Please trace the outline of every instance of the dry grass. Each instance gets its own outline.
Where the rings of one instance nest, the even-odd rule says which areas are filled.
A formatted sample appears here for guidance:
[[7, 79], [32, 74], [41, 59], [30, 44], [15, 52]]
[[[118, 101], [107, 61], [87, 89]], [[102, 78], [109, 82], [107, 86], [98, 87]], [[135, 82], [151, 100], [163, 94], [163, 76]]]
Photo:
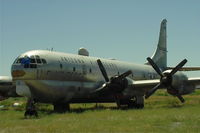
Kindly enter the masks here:
[[[40, 104], [38, 109], [40, 109], [39, 114], [40, 117], [36, 119], [24, 119], [23, 114], [25, 99], [23, 98], [14, 99], [10, 99], [6, 101], [0, 102], [0, 105], [6, 105], [5, 109], [0, 111], [0, 133], [7, 133], [11, 132], [20, 133], [64, 133], [68, 132], [73, 133], [130, 133], [159, 132], [193, 132], [200, 133], [200, 100], [199, 91], [194, 94], [185, 97], [186, 103], [182, 104], [176, 98], [166, 95], [163, 91], [159, 91], [158, 93], [145, 101], [145, 108], [140, 110], [133, 109], [131, 110], [117, 110], [115, 104], [99, 104], [99, 108], [95, 108], [95, 104], [76, 104], [72, 105], [72, 111], [64, 114], [57, 114], [51, 112], [52, 106]], [[18, 101], [24, 104], [21, 107], [15, 108], [10, 105], [15, 101]]]

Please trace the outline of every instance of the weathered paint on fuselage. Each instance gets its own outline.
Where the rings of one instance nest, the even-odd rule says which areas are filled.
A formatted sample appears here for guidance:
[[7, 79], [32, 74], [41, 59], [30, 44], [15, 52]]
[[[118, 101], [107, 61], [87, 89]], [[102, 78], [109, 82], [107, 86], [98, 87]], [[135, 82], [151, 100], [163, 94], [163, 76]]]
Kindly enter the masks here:
[[[95, 97], [91, 92], [102, 86], [105, 81], [100, 71], [97, 63], [97, 59], [101, 59], [102, 62], [107, 72], [109, 77], [121, 74], [128, 70], [132, 70], [132, 74], [128, 77], [134, 81], [140, 80], [155, 79], [160, 79], [159, 75], [153, 70], [151, 66], [147, 65], [140, 65], [116, 60], [104, 59], [94, 57], [83, 56], [79, 55], [69, 54], [58, 52], [43, 50], [36, 50], [27, 52], [18, 57], [18, 59], [24, 57], [25, 55], [29, 57], [38, 55], [41, 58], [45, 59], [47, 63], [45, 64], [37, 64], [37, 68], [24, 68], [23, 64], [15, 62], [12, 66], [12, 74], [14, 80], [19, 81], [24, 81], [26, 85], [30, 88], [31, 96], [37, 100], [41, 102], [53, 103], [58, 102], [97, 102], [99, 101], [104, 102], [108, 102], [114, 100], [111, 96], [99, 97]], [[142, 94], [134, 94], [137, 93], [133, 91], [129, 91], [129, 93], [123, 96], [129, 98], [132, 96], [144, 94], [146, 92], [139, 92]], [[19, 76], [13, 75], [15, 71], [22, 71], [24, 72], [23, 76]]]

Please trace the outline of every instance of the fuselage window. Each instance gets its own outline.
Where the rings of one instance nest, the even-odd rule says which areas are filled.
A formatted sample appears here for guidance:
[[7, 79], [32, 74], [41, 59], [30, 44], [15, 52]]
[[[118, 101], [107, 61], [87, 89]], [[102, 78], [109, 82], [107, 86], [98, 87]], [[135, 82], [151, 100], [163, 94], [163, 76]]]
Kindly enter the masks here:
[[143, 78], [146, 78], [145, 73], [143, 73]]
[[74, 66], [73, 69], [74, 73], [76, 70], [76, 68]]
[[45, 59], [42, 59], [42, 63], [45, 64], [47, 63]]
[[148, 76], [151, 80], [152, 76], [151, 73], [148, 73]]
[[92, 73], [92, 69], [90, 67], [89, 72]]
[[61, 63], [60, 66], [61, 70], [63, 67]]

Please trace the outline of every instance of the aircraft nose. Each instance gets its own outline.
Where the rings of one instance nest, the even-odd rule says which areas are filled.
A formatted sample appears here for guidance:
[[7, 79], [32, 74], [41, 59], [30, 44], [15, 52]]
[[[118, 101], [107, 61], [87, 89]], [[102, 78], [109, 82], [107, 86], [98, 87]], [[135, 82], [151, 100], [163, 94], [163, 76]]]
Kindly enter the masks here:
[[26, 72], [24, 68], [25, 66], [30, 64], [30, 58], [26, 57], [22, 58], [17, 58], [13, 64], [11, 70], [11, 74], [13, 78], [14, 79], [18, 78], [23, 77], [26, 75]]
[[26, 74], [23, 70], [13, 70], [12, 73], [11, 73], [13, 78], [22, 77]]
[[19, 65], [13, 64], [11, 70], [11, 74], [14, 80], [16, 78], [25, 76], [26, 73], [23, 69], [23, 65]]
[[37, 76], [37, 65], [38, 64], [34, 63], [33, 62], [34, 59], [29, 58], [31, 57], [25, 56], [21, 56], [17, 58], [13, 64], [11, 70], [11, 74], [14, 80], [20, 80], [35, 79]]

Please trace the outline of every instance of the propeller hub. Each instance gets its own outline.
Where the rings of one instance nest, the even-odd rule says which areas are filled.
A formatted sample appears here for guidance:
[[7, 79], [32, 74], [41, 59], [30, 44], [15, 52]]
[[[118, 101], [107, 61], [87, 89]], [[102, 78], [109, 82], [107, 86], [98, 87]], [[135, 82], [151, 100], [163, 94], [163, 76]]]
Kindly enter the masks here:
[[111, 78], [111, 83], [116, 85], [120, 88], [124, 89], [127, 88], [128, 84], [128, 80], [125, 78], [121, 80], [118, 79], [118, 75], [115, 79], [115, 77], [113, 78]]
[[172, 84], [173, 76], [169, 73], [165, 73], [164, 71], [163, 76], [164, 74], [163, 78], [162, 76], [160, 80], [162, 84], [166, 87], [170, 86]]
[[107, 84], [105, 85], [109, 88], [113, 90], [111, 91], [114, 92], [121, 93], [126, 87], [127, 89], [128, 83], [128, 81], [126, 77], [130, 75], [131, 73], [132, 75], [132, 71], [130, 70], [129, 70], [125, 72], [120, 75], [114, 76], [110, 78], [109, 79], [105, 68], [102, 63], [100, 59], [99, 60], [98, 58], [97, 63], [102, 74]]

